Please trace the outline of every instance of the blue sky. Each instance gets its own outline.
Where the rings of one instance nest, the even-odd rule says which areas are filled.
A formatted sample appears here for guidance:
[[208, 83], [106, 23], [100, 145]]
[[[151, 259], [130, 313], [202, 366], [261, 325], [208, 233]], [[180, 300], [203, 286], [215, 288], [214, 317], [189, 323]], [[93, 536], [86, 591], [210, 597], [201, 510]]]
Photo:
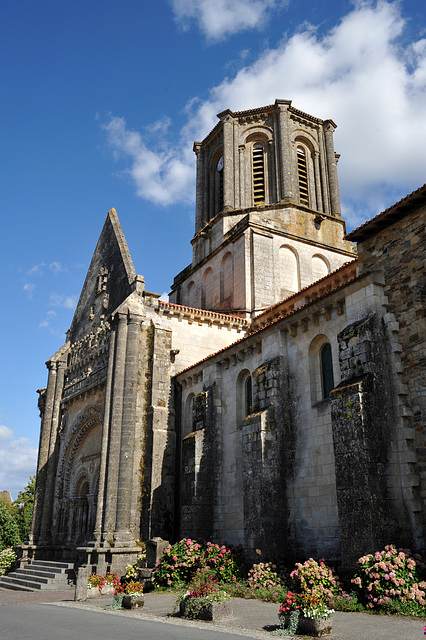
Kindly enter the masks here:
[[356, 2], [329, 0], [165, 0], [86, 1], [4, 1], [0, 31], [2, 101], [0, 190], [2, 227], [1, 300], [0, 490], [9, 489], [14, 498], [35, 469], [39, 429], [36, 389], [47, 385], [46, 360], [62, 346], [107, 210], [116, 207], [137, 272], [145, 276], [147, 290], [167, 293], [174, 276], [190, 262], [194, 219], [195, 167], [191, 143], [204, 137], [216, 122], [216, 114], [227, 108], [239, 110], [273, 103], [276, 98], [292, 99], [294, 106], [315, 116], [334, 119], [338, 126], [335, 137], [343, 209], [349, 231], [426, 182], [426, 18], [423, 0], [402, 0], [398, 2]]

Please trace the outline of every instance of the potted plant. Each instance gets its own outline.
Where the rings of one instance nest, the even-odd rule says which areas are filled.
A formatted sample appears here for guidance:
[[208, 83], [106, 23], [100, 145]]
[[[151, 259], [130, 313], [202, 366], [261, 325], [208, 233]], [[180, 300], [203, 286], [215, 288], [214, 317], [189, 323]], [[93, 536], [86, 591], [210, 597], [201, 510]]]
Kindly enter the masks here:
[[122, 599], [121, 604], [123, 608], [128, 609], [132, 609], [144, 607], [143, 585], [139, 581], [132, 580], [128, 582], [119, 586], [115, 591], [115, 595], [122, 595]]
[[285, 600], [280, 606], [278, 615], [280, 622], [280, 629], [274, 632], [274, 635], [284, 636], [297, 634], [318, 637], [330, 634], [332, 630], [332, 624], [331, 617], [335, 610], [329, 608], [323, 601], [317, 597], [307, 593], [299, 594], [288, 592]]
[[189, 589], [182, 595], [178, 598], [175, 609], [178, 608], [181, 616], [189, 619], [218, 620], [232, 617], [233, 613], [229, 595], [221, 586], [208, 569], [203, 569], [198, 571], [196, 575], [189, 585]]

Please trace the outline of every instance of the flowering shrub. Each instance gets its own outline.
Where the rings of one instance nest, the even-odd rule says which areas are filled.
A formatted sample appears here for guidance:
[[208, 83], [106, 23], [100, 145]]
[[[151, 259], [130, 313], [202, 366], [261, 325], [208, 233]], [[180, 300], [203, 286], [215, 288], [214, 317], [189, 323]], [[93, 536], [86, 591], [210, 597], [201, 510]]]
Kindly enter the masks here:
[[317, 562], [310, 557], [304, 564], [296, 563], [296, 569], [289, 574], [294, 588], [297, 592], [310, 594], [322, 601], [326, 603], [330, 602], [333, 598], [339, 587], [337, 579], [332, 570], [326, 565], [322, 559]]
[[207, 541], [205, 548], [202, 549], [202, 553], [200, 557], [200, 569], [209, 569], [213, 576], [221, 582], [230, 582], [235, 581], [243, 576], [243, 559], [241, 546], [235, 547], [231, 545], [227, 547], [225, 544], [219, 545]]
[[152, 575], [152, 582], [155, 587], [165, 587], [178, 586], [189, 582], [199, 565], [201, 546], [200, 544], [190, 539], [183, 539], [180, 541], [167, 547], [164, 552]]
[[11, 548], [6, 548], [0, 551], [0, 576], [4, 575], [10, 571], [16, 560], [16, 554], [12, 546]]
[[271, 563], [261, 563], [255, 564], [249, 571], [248, 583], [251, 589], [263, 588], [272, 589], [281, 586], [281, 581], [275, 570], [277, 566]]
[[397, 601], [400, 606], [411, 602], [415, 609], [426, 605], [425, 595], [426, 589], [426, 583], [423, 579], [426, 568], [418, 555], [411, 556], [410, 550], [398, 549], [393, 545], [387, 545], [383, 551], [361, 557], [358, 561], [358, 571], [352, 581], [361, 592], [366, 601], [366, 607], [371, 608], [394, 608], [392, 601]]
[[234, 581], [242, 575], [242, 551], [240, 547], [236, 547], [214, 544], [208, 541], [205, 546], [190, 539], [183, 539], [179, 542], [167, 547], [157, 566], [154, 570], [152, 580], [155, 587], [176, 587], [189, 582], [197, 571], [205, 569], [209, 571], [214, 578], [222, 582]]
[[147, 553], [143, 552], [138, 555], [137, 562], [133, 565], [128, 565], [126, 568], [126, 572], [125, 576], [127, 580], [128, 579], [133, 578], [131, 579], [137, 578], [139, 574], [138, 569], [144, 566], [144, 564], [146, 560], [146, 554]]

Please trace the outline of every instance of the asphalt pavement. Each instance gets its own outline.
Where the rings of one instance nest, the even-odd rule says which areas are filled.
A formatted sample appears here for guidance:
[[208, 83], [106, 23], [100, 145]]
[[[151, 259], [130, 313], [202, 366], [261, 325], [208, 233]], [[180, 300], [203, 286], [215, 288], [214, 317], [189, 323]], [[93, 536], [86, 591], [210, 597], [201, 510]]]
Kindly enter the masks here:
[[[248, 638], [272, 638], [271, 631], [278, 626], [278, 605], [259, 601], [236, 598], [232, 599], [234, 617], [217, 623], [185, 620], [171, 616], [176, 597], [171, 594], [145, 593], [145, 604], [142, 609], [130, 611], [119, 611], [105, 610], [105, 606], [112, 603], [112, 596], [105, 596], [83, 602], [73, 602], [73, 592], [17, 592], [0, 590], [0, 640], [77, 640], [89, 637], [93, 640], [115, 640], [122, 637], [126, 640], [204, 640], [236, 640], [244, 636]], [[422, 640], [425, 623], [420, 619], [392, 616], [383, 616], [361, 613], [348, 613], [336, 612], [333, 616], [333, 631], [330, 640]]]

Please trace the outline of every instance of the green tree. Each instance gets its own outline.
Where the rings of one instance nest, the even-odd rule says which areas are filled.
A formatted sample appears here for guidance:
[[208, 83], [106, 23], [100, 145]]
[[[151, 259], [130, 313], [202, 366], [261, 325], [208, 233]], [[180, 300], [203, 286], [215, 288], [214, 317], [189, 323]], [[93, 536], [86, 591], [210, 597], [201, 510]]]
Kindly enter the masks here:
[[30, 476], [28, 483], [23, 491], [19, 492], [17, 499], [13, 502], [15, 518], [19, 529], [20, 537], [22, 541], [26, 540], [30, 532], [34, 505], [35, 485], [35, 476]]
[[10, 547], [14, 547], [22, 543], [21, 542], [18, 524], [6, 505], [0, 502], [0, 551]]

